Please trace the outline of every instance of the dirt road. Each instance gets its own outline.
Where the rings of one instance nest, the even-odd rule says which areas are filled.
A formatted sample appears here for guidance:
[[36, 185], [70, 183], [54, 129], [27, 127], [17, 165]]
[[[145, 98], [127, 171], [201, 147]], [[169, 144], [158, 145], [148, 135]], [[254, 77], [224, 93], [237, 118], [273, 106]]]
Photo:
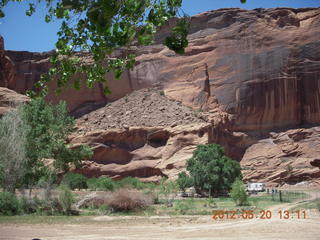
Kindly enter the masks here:
[[96, 217], [91, 217], [87, 223], [73, 224], [64, 225], [60, 224], [36, 224], [28, 225], [4, 224], [0, 225], [0, 239], [7, 240], [27, 240], [35, 238], [39, 238], [43, 240], [110, 240], [126, 240], [130, 239], [148, 240], [163, 239], [167, 240], [182, 239], [204, 240], [208, 239], [227, 240], [236, 239], [255, 240], [259, 239], [264, 240], [288, 239], [305, 240], [319, 240], [320, 232], [320, 215], [316, 211], [308, 212], [307, 219], [297, 219], [296, 217], [285, 220], [275, 216], [271, 219], [235, 220], [214, 221], [210, 216], [162, 217], [110, 217], [106, 216]]

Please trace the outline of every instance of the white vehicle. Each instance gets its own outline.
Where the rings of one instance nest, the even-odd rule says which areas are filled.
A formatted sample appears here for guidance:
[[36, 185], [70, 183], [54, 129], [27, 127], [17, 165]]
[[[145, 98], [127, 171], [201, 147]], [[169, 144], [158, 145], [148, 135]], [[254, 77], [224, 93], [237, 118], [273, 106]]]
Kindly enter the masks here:
[[247, 186], [247, 191], [250, 192], [261, 192], [265, 191], [265, 184], [263, 183], [248, 183]]

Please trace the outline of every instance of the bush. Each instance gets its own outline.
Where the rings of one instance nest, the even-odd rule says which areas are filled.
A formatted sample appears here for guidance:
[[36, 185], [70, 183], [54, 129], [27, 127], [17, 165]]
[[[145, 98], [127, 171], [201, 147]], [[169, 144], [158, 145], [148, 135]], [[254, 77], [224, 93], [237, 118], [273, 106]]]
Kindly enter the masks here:
[[23, 114], [21, 106], [18, 109], [11, 111], [3, 116], [3, 118], [0, 118], [0, 184], [3, 188], [3, 190], [14, 193], [16, 188], [22, 181], [27, 169], [26, 160], [26, 133], [28, 126], [26, 122], [23, 118]]
[[119, 188], [124, 187], [130, 188], [141, 189], [145, 188], [148, 185], [142, 182], [138, 179], [133, 177], [127, 177], [120, 180], [121, 181], [116, 182], [116, 184]]
[[113, 191], [115, 187], [115, 184], [112, 179], [111, 179], [107, 177], [100, 177], [99, 179], [98, 177], [97, 184], [97, 188], [98, 190]]
[[27, 198], [23, 196], [19, 200], [19, 209], [21, 214], [31, 214], [36, 213], [39, 215], [55, 215], [63, 213], [63, 212], [62, 208], [60, 204], [56, 199], [51, 200], [40, 200], [40, 199], [36, 197], [32, 198]]
[[236, 179], [234, 183], [232, 184], [232, 188], [230, 192], [230, 195], [231, 197], [238, 206], [243, 206], [248, 204], [248, 195], [247, 195], [244, 183], [239, 179]]
[[69, 215], [73, 212], [71, 210], [72, 204], [73, 204], [75, 200], [73, 195], [69, 188], [67, 186], [62, 185], [59, 189], [58, 201], [61, 206], [63, 210], [63, 213]]
[[86, 183], [87, 183], [88, 188], [91, 190], [97, 190], [98, 188], [98, 178], [88, 178]]
[[13, 193], [7, 192], [0, 192], [0, 214], [3, 215], [10, 215], [8, 216], [14, 215], [19, 213], [19, 202], [17, 198]]
[[195, 203], [193, 199], [186, 199], [188, 200], [183, 200], [176, 203], [175, 208], [175, 210], [179, 212], [179, 213], [184, 215], [190, 213], [190, 210], [193, 210], [195, 207]]
[[119, 189], [113, 193], [112, 194], [109, 204], [108, 204], [110, 208], [114, 211], [130, 211], [142, 209], [147, 207], [151, 205], [152, 201], [151, 197], [144, 194], [140, 192], [136, 192], [128, 189], [122, 188], [120, 189]]
[[37, 208], [37, 214], [42, 215], [48, 216], [57, 215], [66, 214], [63, 209], [59, 200], [59, 199], [41, 200], [37, 198], [34, 198], [33, 201], [35, 201]]
[[78, 189], [87, 189], [88, 187], [87, 182], [87, 178], [81, 174], [73, 173], [66, 173], [63, 178], [61, 183], [64, 185], [68, 186], [69, 188], [73, 190]]
[[184, 193], [186, 188], [189, 188], [193, 186], [193, 182], [192, 178], [187, 175], [186, 172], [180, 172], [178, 176], [177, 183], [179, 187], [179, 189], [183, 191]]
[[215, 144], [209, 144], [207, 145], [198, 145], [197, 148], [194, 152], [192, 158], [187, 161], [187, 168], [193, 181], [194, 186], [197, 190], [209, 192], [213, 196], [220, 194], [225, 191], [230, 189], [232, 184], [235, 180], [237, 178], [241, 176], [240, 166], [239, 162], [231, 159], [224, 155], [223, 147]]
[[175, 196], [177, 192], [178, 188], [177, 182], [169, 180], [165, 177], [161, 179], [160, 184], [160, 194], [164, 195], [166, 204], [168, 205], [172, 203]]
[[19, 200], [19, 205], [20, 213], [29, 214], [36, 213], [39, 206], [38, 205], [38, 199], [36, 200], [27, 198], [23, 196]]

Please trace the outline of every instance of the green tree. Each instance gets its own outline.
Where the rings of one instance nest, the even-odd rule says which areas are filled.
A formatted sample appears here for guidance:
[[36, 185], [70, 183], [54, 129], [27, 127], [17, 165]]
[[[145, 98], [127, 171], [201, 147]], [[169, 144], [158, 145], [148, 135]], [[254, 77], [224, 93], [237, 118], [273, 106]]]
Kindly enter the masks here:
[[238, 206], [243, 206], [247, 204], [248, 204], [248, 196], [246, 192], [246, 189], [244, 183], [240, 179], [236, 179], [234, 183], [232, 185], [231, 192], [230, 190], [230, 195], [231, 197]]
[[182, 190], [184, 192], [186, 188], [192, 187], [193, 185], [193, 181], [191, 177], [186, 174], [186, 172], [182, 172], [178, 174], [177, 184], [178, 184], [180, 190]]
[[88, 188], [87, 182], [87, 178], [81, 174], [75, 173], [68, 173], [64, 175], [62, 180], [61, 183], [62, 184], [68, 186], [71, 190], [80, 189], [84, 189]]
[[21, 106], [19, 108], [8, 113], [0, 120], [0, 183], [4, 190], [9, 192], [14, 193], [16, 188], [18, 184], [22, 179], [25, 174], [26, 170], [26, 133], [28, 129], [28, 126], [24, 120]]
[[[27, 167], [27, 172], [24, 178], [24, 183], [29, 187], [30, 187], [37, 183], [41, 176], [47, 176], [47, 181], [49, 188], [57, 173], [67, 171], [72, 163], [77, 167], [80, 166], [81, 160], [91, 157], [92, 152], [88, 146], [84, 145], [73, 148], [67, 144], [66, 138], [72, 133], [74, 129], [75, 120], [68, 115], [66, 104], [62, 101], [57, 105], [48, 104], [41, 98], [34, 99], [28, 104], [24, 106], [24, 117], [29, 126], [26, 136], [27, 141], [26, 148], [26, 153], [27, 159], [26, 163]], [[53, 159], [52, 168], [45, 166], [43, 159]]]
[[198, 145], [196, 150], [194, 152], [192, 158], [187, 161], [187, 169], [192, 177], [194, 186], [197, 190], [209, 192], [213, 196], [222, 192], [227, 191], [231, 188], [231, 184], [235, 181], [236, 178], [241, 177], [240, 164], [236, 161], [229, 158], [225, 156], [224, 151], [222, 147], [216, 144], [210, 144], [206, 145]]

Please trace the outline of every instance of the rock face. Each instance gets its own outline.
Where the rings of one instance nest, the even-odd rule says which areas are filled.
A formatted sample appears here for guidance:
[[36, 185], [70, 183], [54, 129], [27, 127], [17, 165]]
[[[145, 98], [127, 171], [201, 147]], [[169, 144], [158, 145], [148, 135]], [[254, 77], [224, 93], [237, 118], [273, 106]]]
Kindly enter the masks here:
[[241, 165], [243, 170], [244, 180], [247, 181], [254, 182], [259, 181], [271, 183], [275, 185], [286, 183], [290, 184], [305, 181], [311, 181], [320, 178], [320, 127], [313, 127], [315, 128], [303, 129], [296, 129], [278, 133], [270, 133], [270, 138], [261, 140], [247, 149], [241, 161]]
[[[297, 129], [311, 125], [315, 126], [320, 124], [320, 8], [299, 9], [278, 8], [249, 10], [233, 9], [222, 9], [203, 13], [192, 17], [189, 38], [190, 44], [183, 56], [176, 54], [160, 44], [169, 32], [170, 27], [174, 25], [175, 19], [160, 30], [155, 39], [155, 44], [147, 47], [133, 47], [137, 57], [135, 69], [125, 72], [120, 81], [114, 80], [111, 76], [107, 76], [112, 92], [111, 96], [103, 96], [102, 85], [97, 85], [91, 90], [83, 88], [79, 93], [67, 88], [59, 97], [53, 93], [55, 88], [53, 83], [48, 99], [55, 102], [60, 99], [67, 100], [71, 111], [77, 116], [84, 116], [78, 121], [83, 125], [95, 126], [99, 129], [88, 129], [72, 139], [72, 143], [85, 142], [95, 145], [95, 155], [91, 163], [81, 170], [89, 175], [105, 174], [115, 177], [125, 176], [129, 174], [150, 178], [162, 175], [174, 176], [182, 168], [190, 149], [195, 149], [195, 145], [201, 143], [218, 143], [224, 146], [228, 155], [242, 162], [247, 169], [251, 163], [251, 159], [259, 159], [258, 155], [250, 156], [251, 148], [262, 147], [276, 149], [273, 145], [264, 145], [269, 132], [281, 132], [285, 135], [287, 129]], [[162, 157], [162, 150], [173, 146], [168, 143], [179, 145], [180, 137], [174, 138], [188, 132], [188, 124], [177, 121], [178, 134], [167, 121], [174, 119], [154, 119], [151, 125], [138, 126], [131, 117], [125, 118], [130, 109], [122, 110], [111, 112], [116, 122], [112, 123], [106, 119], [110, 114], [96, 112], [85, 115], [93, 110], [118, 99], [125, 101], [125, 96], [136, 90], [156, 85], [162, 88], [165, 96], [201, 112], [203, 123], [192, 120], [192, 125], [202, 125], [189, 136], [187, 155], [182, 148], [174, 154], [182, 158]], [[14, 80], [7, 86], [21, 93], [30, 88], [49, 67], [48, 58], [51, 53], [36, 53], [8, 51], [4, 54], [11, 59], [15, 66]], [[166, 144], [156, 148], [149, 145], [147, 137], [151, 130], [147, 127], [155, 128], [168, 138]], [[272, 178], [271, 169], [264, 175], [253, 170], [252, 175], [246, 172], [246, 180], [280, 182], [284, 175], [279, 174]], [[273, 156], [257, 151], [266, 164], [271, 159], [276, 164], [282, 156], [280, 152]], [[139, 135], [139, 146], [122, 149], [123, 141], [134, 141], [133, 133]], [[301, 148], [301, 154], [290, 160], [292, 166], [301, 161], [299, 156], [303, 156], [307, 148]], [[304, 174], [297, 174], [287, 180], [295, 182], [300, 177], [305, 180]], [[171, 170], [167, 170], [167, 162], [173, 162], [173, 158], [177, 163]], [[110, 148], [109, 144], [114, 139], [124, 139]], [[105, 128], [91, 123], [96, 121], [106, 123]], [[317, 165], [319, 160], [313, 159], [309, 164]], [[279, 169], [287, 168], [285, 164], [279, 164]], [[209, 124], [204, 133], [202, 124]], [[317, 177], [317, 173], [307, 175]], [[148, 108], [140, 101], [144, 109]], [[317, 145], [317, 136], [313, 143]], [[166, 106], [163, 112], [170, 109]], [[202, 137], [195, 136], [207, 136], [206, 140]], [[136, 130], [130, 130], [134, 125]], [[157, 155], [156, 159], [150, 158]]]
[[209, 134], [210, 124], [192, 124], [188, 125], [182, 125], [172, 128], [157, 127], [131, 128], [124, 130], [99, 130], [82, 135], [78, 135], [71, 140], [71, 143], [75, 145], [84, 143], [93, 145], [94, 155], [91, 161], [85, 161], [82, 168], [76, 171], [90, 177], [96, 177], [104, 175], [117, 179], [128, 176], [132, 176], [140, 178], [144, 181], [159, 181], [161, 177], [166, 176], [170, 178], [176, 178], [178, 174], [185, 168], [186, 160], [190, 158], [193, 152], [198, 144], [207, 144], [209, 141]]
[[17, 93], [9, 89], [0, 87], [0, 117], [9, 111], [13, 108], [14, 108], [21, 104], [25, 103], [29, 101], [29, 98], [23, 95]]
[[209, 143], [211, 132], [211, 125], [202, 119], [200, 113], [193, 110], [163, 96], [163, 92], [156, 88], [137, 90], [136, 91], [104, 107], [85, 115], [78, 119], [77, 124], [77, 131], [70, 139], [71, 143], [75, 145], [86, 143], [92, 146], [94, 153], [93, 158], [89, 161], [85, 161], [82, 169], [78, 171], [90, 177], [96, 176], [106, 175], [116, 179], [127, 176], [133, 176], [138, 177], [145, 181], [157, 181], [164, 176], [175, 178], [179, 172], [183, 170], [187, 159], [191, 157], [193, 152], [198, 144], [204, 144]]
[[[160, 70], [159, 78], [166, 83], [166, 94], [190, 106], [211, 109], [218, 107], [222, 110], [234, 116], [234, 121], [231, 128], [235, 131], [268, 131], [277, 128], [291, 127], [303, 124], [316, 124], [320, 122], [319, 106], [320, 82], [319, 74], [320, 54], [320, 9], [314, 9], [264, 9], [249, 11], [234, 9], [228, 9], [204, 13], [193, 17], [190, 37], [190, 45], [186, 52], [186, 56], [168, 56], [169, 52], [165, 50], [157, 55], [158, 60], [157, 65]], [[141, 59], [147, 58], [143, 55]]]
[[[10, 58], [14, 62], [15, 66], [15, 79], [14, 83], [10, 88], [20, 93], [24, 94], [28, 90], [34, 89], [34, 85], [40, 78], [41, 74], [47, 72], [50, 67], [49, 58], [51, 52], [45, 53], [19, 52], [13, 51], [6, 51], [6, 56]], [[106, 97], [102, 93], [102, 86], [98, 85], [91, 89], [86, 88], [82, 87], [80, 91], [76, 91], [70, 87], [65, 89], [60, 95], [55, 94], [56, 87], [55, 82], [49, 83], [50, 92], [48, 96], [47, 95], [47, 100], [56, 103], [61, 100], [67, 101], [70, 111], [73, 111], [77, 109], [81, 106], [83, 108], [88, 108], [88, 105], [92, 107], [88, 109], [94, 108], [101, 105], [107, 103]]]
[[4, 49], [4, 40], [0, 35], [0, 87], [13, 88], [14, 88], [15, 74], [14, 64], [8, 56], [6, 56]]
[[[163, 85], [166, 93], [170, 97], [192, 107], [208, 110], [219, 108], [235, 117], [231, 128], [236, 131], [267, 131], [277, 128], [292, 127], [303, 124], [317, 124], [320, 120], [319, 110], [320, 106], [319, 80], [320, 50], [320, 8], [310, 9], [297, 9], [279, 8], [277, 9], [258, 9], [254, 10], [224, 9], [204, 13], [192, 17], [189, 39], [190, 43], [185, 55], [179, 56], [161, 45], [137, 48], [134, 52], [138, 55], [136, 67], [131, 71], [125, 73], [121, 81], [113, 80], [111, 76], [107, 76], [113, 93], [105, 98], [102, 93], [102, 86], [97, 86], [90, 90], [84, 89], [79, 92], [73, 92], [69, 89], [63, 92], [61, 96], [57, 96], [52, 93], [48, 99], [55, 101], [60, 98], [68, 101], [71, 110], [75, 110], [85, 103], [102, 103], [115, 100], [135, 90], [151, 86], [155, 83]], [[31, 88], [33, 83], [39, 79], [39, 75], [48, 69], [48, 53], [39, 54], [35, 53], [7, 51], [7, 55], [16, 64], [15, 91], [22, 92]], [[168, 32], [170, 25], [161, 29], [155, 41], [160, 43]]]

